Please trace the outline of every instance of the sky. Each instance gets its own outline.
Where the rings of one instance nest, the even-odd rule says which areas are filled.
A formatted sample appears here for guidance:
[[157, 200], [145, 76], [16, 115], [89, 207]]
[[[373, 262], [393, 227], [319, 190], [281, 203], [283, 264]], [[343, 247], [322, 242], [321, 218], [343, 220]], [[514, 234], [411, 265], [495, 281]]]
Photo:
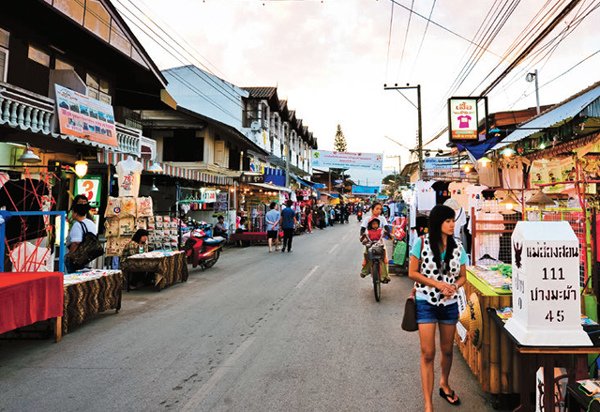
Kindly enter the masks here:
[[[285, 99], [318, 139], [320, 150], [332, 149], [337, 124], [341, 125], [348, 144], [348, 151], [385, 153], [384, 175], [399, 167], [397, 155], [401, 156], [401, 166], [414, 160], [407, 149], [416, 146], [417, 111], [407, 99], [416, 105], [416, 92], [408, 89], [403, 96], [395, 91], [384, 90], [384, 84], [420, 85], [422, 90], [423, 139], [426, 143], [447, 124], [447, 97], [476, 95], [498, 75], [517, 54], [513, 53], [502, 60], [508, 49], [528, 25], [538, 21], [541, 28], [549, 22], [535, 15], [553, 8], [552, 17], [567, 4], [568, 0], [460, 0], [446, 1], [424, 0], [398, 0], [392, 11], [392, 0], [112, 0], [130, 23], [132, 10], [156, 31], [149, 36], [131, 23], [131, 28], [161, 69], [193, 63], [238, 86], [277, 86], [280, 99]], [[593, 25], [600, 20], [600, 1], [583, 0], [534, 52], [541, 52], [537, 57], [523, 60], [488, 96], [490, 113], [536, 106], [534, 85], [525, 80], [526, 73], [538, 69], [540, 105], [558, 103], [599, 80], [600, 53], [573, 67], [598, 50], [598, 29]], [[490, 24], [478, 30], [488, 16], [508, 15], [506, 22], [489, 44], [474, 47]], [[183, 48], [194, 56], [171, 55], [155, 44], [157, 29], [154, 22], [171, 35], [168, 48]], [[449, 89], [474, 50], [481, 51], [481, 57], [458, 89]], [[434, 149], [445, 148], [448, 141], [446, 133], [425, 148]], [[377, 175], [350, 171], [355, 180], [377, 179]], [[574, 16], [591, 13], [576, 26]], [[505, 13], [509, 4], [517, 4], [512, 14]], [[412, 4], [421, 17], [408, 11]], [[522, 44], [530, 43], [532, 36], [527, 36]], [[145, 16], [134, 9], [132, 3], [144, 12]], [[554, 42], [544, 48], [545, 43], [554, 38]], [[395, 139], [400, 145], [388, 140], [385, 136]], [[424, 20], [431, 14], [432, 23]], [[569, 36], [560, 33], [571, 29]]]

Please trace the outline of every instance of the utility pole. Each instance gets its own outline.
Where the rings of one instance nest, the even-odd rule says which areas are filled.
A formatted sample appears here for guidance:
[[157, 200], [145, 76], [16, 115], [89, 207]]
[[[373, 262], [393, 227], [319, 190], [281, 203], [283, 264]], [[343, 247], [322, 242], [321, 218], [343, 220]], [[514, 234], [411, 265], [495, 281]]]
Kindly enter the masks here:
[[[408, 84], [405, 86], [398, 86], [397, 84], [388, 87], [387, 84], [384, 84], [384, 90], [395, 90], [399, 92], [411, 105], [417, 109], [418, 117], [417, 143], [418, 165], [419, 175], [419, 179], [423, 178], [422, 177], [423, 171], [423, 151], [422, 128], [422, 121], [421, 98], [421, 89], [420, 85], [415, 86], [411, 86]], [[402, 90], [412, 90], [417, 89], [417, 103], [416, 105], [402, 93]]]

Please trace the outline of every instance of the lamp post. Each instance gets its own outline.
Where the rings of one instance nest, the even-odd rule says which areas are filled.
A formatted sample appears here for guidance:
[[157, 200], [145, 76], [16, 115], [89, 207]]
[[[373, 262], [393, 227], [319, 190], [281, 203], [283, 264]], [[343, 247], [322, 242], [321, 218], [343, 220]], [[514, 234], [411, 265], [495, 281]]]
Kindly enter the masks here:
[[[418, 159], [419, 179], [423, 178], [422, 177], [423, 169], [423, 152], [422, 129], [421, 90], [420, 85], [412, 86], [408, 84], [405, 86], [398, 86], [398, 84], [388, 87], [387, 84], [384, 84], [384, 90], [395, 90], [399, 92], [411, 105], [417, 109], [418, 115], [417, 148], [418, 155]], [[402, 90], [408, 90], [417, 89], [417, 105], [416, 105], [402, 93]]]
[[540, 112], [540, 102], [539, 97], [538, 76], [538, 70], [536, 69], [535, 68], [534, 72], [528, 73], [526, 76], [526, 82], [530, 82], [534, 81], [536, 98], [536, 107], [537, 113], [539, 116]]

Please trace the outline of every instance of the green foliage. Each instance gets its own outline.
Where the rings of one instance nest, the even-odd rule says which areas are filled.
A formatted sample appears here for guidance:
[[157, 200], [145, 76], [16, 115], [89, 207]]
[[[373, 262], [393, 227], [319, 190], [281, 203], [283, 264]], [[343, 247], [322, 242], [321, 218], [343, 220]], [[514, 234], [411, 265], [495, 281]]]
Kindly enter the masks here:
[[341, 125], [338, 124], [336, 133], [334, 141], [334, 151], [341, 152], [346, 152], [347, 150], [347, 143], [344, 135], [341, 128]]

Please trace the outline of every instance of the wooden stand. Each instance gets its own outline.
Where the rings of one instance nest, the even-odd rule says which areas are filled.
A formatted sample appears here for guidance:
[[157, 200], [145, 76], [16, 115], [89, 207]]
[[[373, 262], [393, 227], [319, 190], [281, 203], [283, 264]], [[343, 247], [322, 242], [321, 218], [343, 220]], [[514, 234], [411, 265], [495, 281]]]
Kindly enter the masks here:
[[59, 343], [62, 339], [62, 317], [58, 316], [60, 317], [54, 318], [54, 333], [55, 343]]

